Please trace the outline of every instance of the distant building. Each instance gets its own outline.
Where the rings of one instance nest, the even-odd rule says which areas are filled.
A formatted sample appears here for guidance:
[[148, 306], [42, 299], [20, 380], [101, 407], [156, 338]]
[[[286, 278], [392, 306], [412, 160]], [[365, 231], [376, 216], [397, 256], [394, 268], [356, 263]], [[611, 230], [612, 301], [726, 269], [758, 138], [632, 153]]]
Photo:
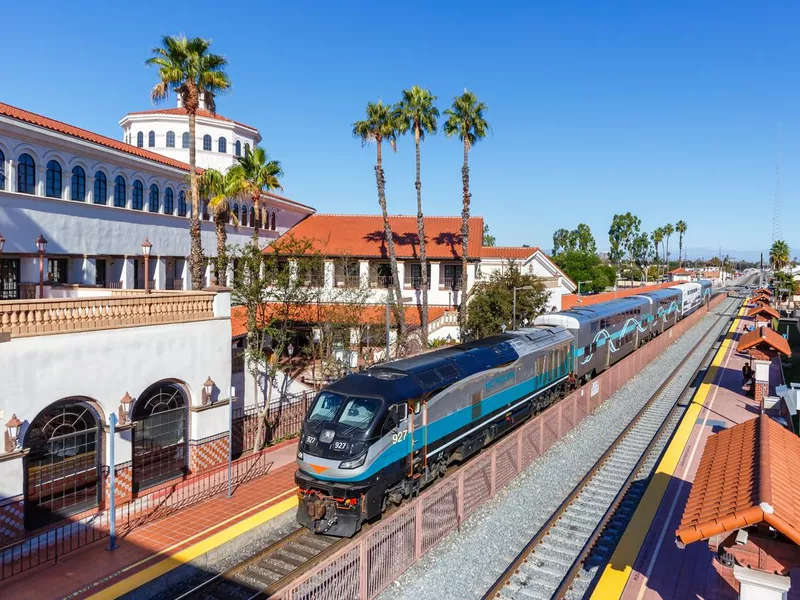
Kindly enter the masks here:
[[690, 271], [686, 269], [682, 268], [677, 268], [667, 273], [668, 281], [681, 282], [689, 282], [694, 278], [694, 274]]

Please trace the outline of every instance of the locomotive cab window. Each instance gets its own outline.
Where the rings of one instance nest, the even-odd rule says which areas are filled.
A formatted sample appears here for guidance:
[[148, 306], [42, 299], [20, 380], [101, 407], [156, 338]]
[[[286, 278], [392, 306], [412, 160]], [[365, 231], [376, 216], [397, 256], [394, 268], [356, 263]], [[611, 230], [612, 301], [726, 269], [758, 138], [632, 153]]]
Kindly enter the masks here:
[[361, 430], [366, 430], [374, 418], [380, 407], [380, 401], [370, 398], [360, 398], [354, 397], [349, 399], [338, 420], [341, 424]]
[[333, 421], [335, 418], [344, 400], [343, 396], [328, 391], [324, 391], [319, 394], [312, 410], [308, 417], [308, 421]]
[[404, 402], [400, 404], [395, 404], [388, 409], [382, 429], [382, 435], [390, 432], [397, 428], [407, 417], [407, 406]]

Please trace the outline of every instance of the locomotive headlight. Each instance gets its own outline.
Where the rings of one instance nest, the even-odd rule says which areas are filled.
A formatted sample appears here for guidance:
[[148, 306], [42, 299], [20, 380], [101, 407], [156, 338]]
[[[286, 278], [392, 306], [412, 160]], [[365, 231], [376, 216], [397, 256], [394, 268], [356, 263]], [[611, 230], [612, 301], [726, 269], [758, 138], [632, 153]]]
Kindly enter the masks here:
[[330, 443], [334, 439], [335, 435], [335, 431], [326, 429], [321, 432], [319, 439], [321, 443]]
[[299, 460], [303, 460], [304, 458], [304, 453], [300, 450], [298, 450], [297, 457]]
[[345, 469], [354, 469], [362, 466], [365, 462], [366, 457], [367, 453], [364, 453], [357, 458], [341, 462], [338, 468]]

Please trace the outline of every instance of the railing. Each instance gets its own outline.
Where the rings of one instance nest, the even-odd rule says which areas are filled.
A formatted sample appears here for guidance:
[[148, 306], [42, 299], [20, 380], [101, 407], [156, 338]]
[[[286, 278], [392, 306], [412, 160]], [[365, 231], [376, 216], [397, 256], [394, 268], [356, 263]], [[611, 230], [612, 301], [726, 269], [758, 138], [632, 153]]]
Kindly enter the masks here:
[[[136, 289], [144, 289], [145, 285], [144, 286], [145, 282], [144, 279], [140, 279], [135, 282]], [[156, 288], [154, 279], [148, 280], [148, 290], [153, 290]]]
[[387, 288], [393, 285], [394, 281], [392, 275], [384, 276], [374, 276], [371, 282], [372, 287]]
[[439, 287], [444, 289], [461, 290], [461, 276], [459, 275], [454, 277], [449, 276], [441, 277], [439, 283]]
[[35, 299], [37, 296], [37, 290], [38, 284], [24, 283], [20, 284], [20, 299], [25, 300]]
[[122, 282], [120, 281], [113, 281], [111, 282], [106, 282], [105, 287], [108, 289], [122, 289]]
[[[422, 289], [423, 286], [422, 277], [412, 276], [406, 276], [404, 279], [404, 287], [410, 287], [414, 289]], [[428, 277], [427, 285], [427, 289], [430, 289], [430, 277]]]
[[10, 333], [12, 337], [19, 337], [46, 334], [108, 329], [142, 325], [173, 323], [203, 320], [213, 318], [213, 307], [214, 293], [202, 292], [187, 292], [180, 294], [145, 294], [87, 298], [50, 299], [26, 301], [0, 301], [0, 333]]
[[360, 287], [361, 282], [360, 279], [360, 275], [344, 275], [336, 274], [334, 283], [335, 287], [356, 288]]
[[[70, 523], [55, 526], [46, 531], [34, 534], [27, 538], [0, 548], [0, 581], [42, 565], [58, 561], [60, 557], [109, 536], [109, 510], [75, 516]], [[206, 500], [228, 489], [228, 468], [226, 462], [179, 482], [169, 483], [121, 505], [117, 501], [116, 520], [116, 534], [120, 539], [137, 527], [165, 517], [198, 502]], [[232, 486], [235, 494], [238, 487], [245, 483], [268, 473], [273, 465], [266, 450], [237, 459], [232, 464]], [[108, 477], [108, 466], [103, 466], [103, 480]], [[117, 466], [118, 473], [123, 467]]]
[[183, 279], [181, 278], [178, 279], [174, 278], [168, 278], [166, 281], [166, 290], [172, 290], [176, 291], [183, 290]]
[[[267, 444], [298, 435], [302, 426], [302, 422], [314, 397], [314, 391], [306, 391], [301, 393], [286, 395], [281, 402], [274, 401], [270, 404], [266, 419], [267, 425], [263, 443]], [[233, 455], [238, 456], [252, 448], [254, 444], [261, 412], [264, 408], [254, 406], [233, 409]]]
[[313, 276], [308, 276], [303, 280], [303, 285], [307, 287], [324, 287], [324, 275], [311, 275]]
[[[344, 599], [349, 598], [372, 599], [448, 534], [458, 527], [468, 516], [505, 486], [517, 475], [552, 446], [690, 328], [707, 314], [707, 310], [699, 310], [605, 372], [509, 434], [502, 440], [408, 504], [366, 532], [274, 594], [274, 598], [285, 600], [312, 598]], [[725, 298], [719, 296], [710, 302], [711, 309]]]
[[431, 333], [445, 326], [453, 326], [458, 325], [458, 313], [454, 311], [447, 311], [436, 319], [428, 323], [428, 332]]

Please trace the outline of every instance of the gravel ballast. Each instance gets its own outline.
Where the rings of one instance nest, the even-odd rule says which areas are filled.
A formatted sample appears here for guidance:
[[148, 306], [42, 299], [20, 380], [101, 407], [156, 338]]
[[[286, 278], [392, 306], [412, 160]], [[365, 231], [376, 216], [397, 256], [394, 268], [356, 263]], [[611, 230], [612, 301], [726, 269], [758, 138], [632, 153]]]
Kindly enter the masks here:
[[[719, 315], [711, 313], [685, 334], [588, 417], [581, 422], [495, 496], [473, 513], [462, 526], [460, 532], [454, 531], [432, 549], [379, 596], [381, 600], [457, 599], [462, 600], [481, 597], [495, 581], [657, 389], [691, 350], [695, 347]], [[714, 310], [718, 312], [736, 302], [728, 300]], [[724, 331], [727, 320], [717, 330]]]

